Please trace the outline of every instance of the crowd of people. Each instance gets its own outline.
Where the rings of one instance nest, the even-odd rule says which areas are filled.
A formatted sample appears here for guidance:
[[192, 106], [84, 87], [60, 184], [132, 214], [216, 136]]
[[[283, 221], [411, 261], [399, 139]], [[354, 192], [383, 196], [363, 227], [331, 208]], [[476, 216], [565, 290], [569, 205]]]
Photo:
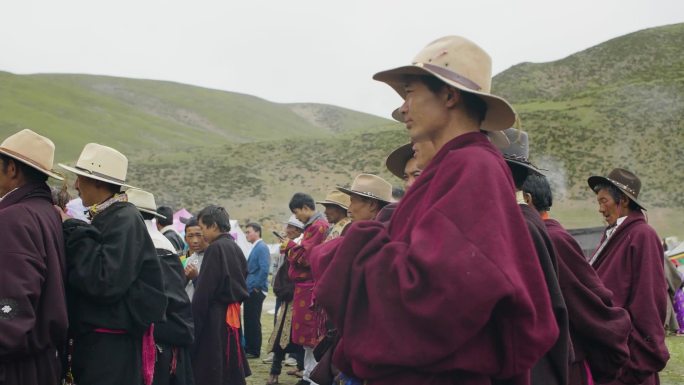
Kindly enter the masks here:
[[[246, 224], [246, 239], [254, 246], [246, 257], [231, 235], [230, 217], [225, 207], [209, 205], [185, 221], [184, 239], [172, 228], [173, 209], [156, 205], [153, 193], [126, 184], [128, 159], [116, 149], [93, 143], [87, 144], [75, 164], [58, 166], [77, 177], [74, 186], [87, 210], [87, 218], [72, 218], [53, 197], [46, 180], [64, 178], [53, 170], [55, 147], [51, 140], [30, 130], [22, 130], [0, 143], [0, 227], [3, 267], [0, 271], [0, 384], [245, 384], [254, 363], [264, 351], [271, 366], [268, 384], [278, 384], [284, 362], [295, 365], [300, 385], [507, 384], [524, 385], [659, 384], [658, 373], [669, 361], [664, 329], [668, 296], [660, 239], [645, 218], [639, 177], [620, 167], [603, 176], [589, 176], [586, 186], [596, 194], [599, 211], [608, 225], [594, 254], [586, 258], [577, 242], [550, 213], [554, 197], [545, 172], [531, 162], [528, 133], [515, 128], [516, 112], [503, 98], [491, 94], [491, 59], [483, 49], [465, 38], [450, 36], [430, 42], [408, 65], [377, 73], [374, 78], [391, 86], [405, 101], [391, 116], [407, 125], [408, 141], [385, 159], [388, 171], [404, 181], [405, 195], [398, 200], [391, 183], [374, 174], [359, 174], [348, 187], [337, 186], [318, 202], [308, 193], [295, 193], [288, 203], [292, 216], [280, 234], [280, 255], [271, 260], [259, 223]], [[270, 284], [277, 301], [273, 332], [263, 346], [261, 317]]]

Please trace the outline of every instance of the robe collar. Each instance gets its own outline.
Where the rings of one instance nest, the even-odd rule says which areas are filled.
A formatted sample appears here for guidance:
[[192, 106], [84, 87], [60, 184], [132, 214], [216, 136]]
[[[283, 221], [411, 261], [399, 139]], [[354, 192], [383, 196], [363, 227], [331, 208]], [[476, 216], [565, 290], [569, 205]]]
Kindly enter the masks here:
[[48, 200], [52, 203], [52, 198], [50, 190], [47, 184], [43, 182], [36, 183], [28, 183], [13, 190], [6, 194], [0, 201], [0, 209], [19, 202], [26, 198], [33, 197], [39, 197]]
[[91, 220], [97, 215], [115, 203], [120, 202], [127, 202], [129, 197], [124, 193], [118, 193], [101, 203], [93, 205], [88, 208], [88, 215]]

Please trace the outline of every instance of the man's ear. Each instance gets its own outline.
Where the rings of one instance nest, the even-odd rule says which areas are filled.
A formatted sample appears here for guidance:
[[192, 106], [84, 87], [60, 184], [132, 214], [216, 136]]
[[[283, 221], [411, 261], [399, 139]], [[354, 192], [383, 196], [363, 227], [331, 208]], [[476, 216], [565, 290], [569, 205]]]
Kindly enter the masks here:
[[461, 102], [461, 95], [460, 91], [455, 88], [450, 86], [447, 86], [443, 88], [443, 89], [445, 93], [445, 98], [446, 108], [450, 108], [456, 105]]
[[530, 193], [524, 193], [523, 195], [525, 203], [529, 206], [533, 207], [533, 199]]

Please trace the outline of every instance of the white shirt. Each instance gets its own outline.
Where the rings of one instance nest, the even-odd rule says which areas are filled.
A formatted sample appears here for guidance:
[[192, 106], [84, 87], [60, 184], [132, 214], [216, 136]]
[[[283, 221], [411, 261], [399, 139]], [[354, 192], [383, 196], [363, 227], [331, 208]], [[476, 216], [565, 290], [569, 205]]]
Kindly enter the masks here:
[[603, 242], [596, 251], [592, 257], [589, 262], [592, 266], [600, 255], [603, 249], [617, 229], [624, 221], [628, 216], [618, 217], [615, 226], [610, 227], [605, 230], [605, 238]]

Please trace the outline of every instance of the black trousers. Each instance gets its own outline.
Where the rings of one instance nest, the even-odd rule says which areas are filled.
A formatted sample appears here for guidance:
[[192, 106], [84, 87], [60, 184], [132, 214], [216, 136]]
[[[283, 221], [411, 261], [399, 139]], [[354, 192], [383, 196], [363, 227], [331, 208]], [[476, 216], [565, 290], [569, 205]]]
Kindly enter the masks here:
[[291, 357], [295, 357], [297, 362], [297, 366], [298, 370], [304, 370], [304, 365], [303, 360], [304, 352], [303, 347], [290, 342], [284, 350], [277, 343], [273, 351], [274, 355], [270, 372], [271, 375], [280, 375], [282, 370], [282, 363], [284, 359], [286, 353], [289, 353]]
[[134, 337], [128, 334], [112, 334], [92, 332], [78, 336], [74, 340], [74, 348], [72, 368], [76, 383], [80, 385], [119, 385], [123, 384], [142, 385], [142, 356], [141, 349], [142, 337]]
[[260, 356], [262, 341], [262, 332], [261, 317], [263, 302], [266, 296], [259, 290], [251, 292], [249, 298], [244, 301], [244, 322], [245, 344], [245, 353]]

